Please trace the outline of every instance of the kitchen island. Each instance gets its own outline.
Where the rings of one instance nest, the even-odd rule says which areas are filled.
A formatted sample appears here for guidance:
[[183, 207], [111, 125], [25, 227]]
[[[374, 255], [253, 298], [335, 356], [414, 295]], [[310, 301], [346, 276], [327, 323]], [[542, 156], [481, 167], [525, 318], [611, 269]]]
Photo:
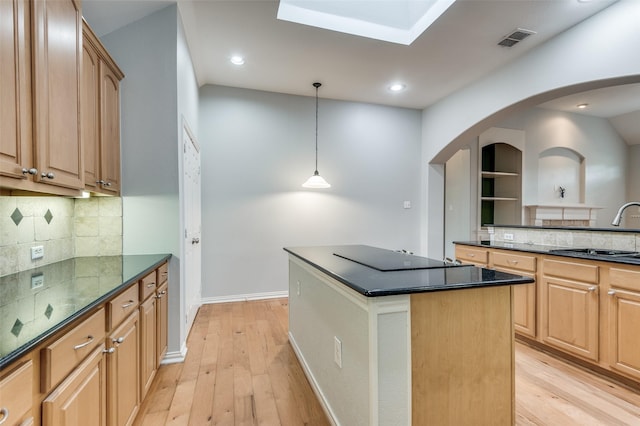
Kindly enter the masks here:
[[367, 245], [284, 248], [289, 254], [289, 340], [306, 374], [332, 422], [341, 425], [449, 425], [475, 424], [514, 425], [514, 340], [511, 286], [533, 282], [530, 278], [469, 266], [463, 266], [368, 246]]

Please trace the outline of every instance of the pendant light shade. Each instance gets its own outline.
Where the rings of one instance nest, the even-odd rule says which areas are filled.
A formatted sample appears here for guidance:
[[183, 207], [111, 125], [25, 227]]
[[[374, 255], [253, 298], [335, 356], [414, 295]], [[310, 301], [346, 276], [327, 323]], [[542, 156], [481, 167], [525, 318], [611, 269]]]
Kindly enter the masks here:
[[328, 188], [332, 186], [323, 178], [319, 175], [318, 168], [318, 102], [318, 88], [322, 85], [318, 81], [312, 84], [316, 90], [316, 119], [315, 142], [315, 170], [313, 174], [302, 186], [306, 188], [315, 188], [317, 189]]

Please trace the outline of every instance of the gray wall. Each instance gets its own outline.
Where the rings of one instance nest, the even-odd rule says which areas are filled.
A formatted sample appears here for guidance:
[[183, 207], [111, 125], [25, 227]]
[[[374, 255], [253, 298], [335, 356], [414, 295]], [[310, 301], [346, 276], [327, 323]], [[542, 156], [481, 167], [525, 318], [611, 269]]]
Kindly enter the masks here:
[[189, 94], [197, 87], [179, 23], [180, 19], [176, 5], [172, 5], [103, 37], [102, 41], [125, 74], [121, 92], [121, 136], [123, 219], [123, 254], [173, 253], [170, 266], [169, 352], [178, 353], [186, 340], [186, 333], [182, 301], [181, 242], [180, 205], [179, 142], [182, 116], [186, 115], [191, 125], [197, 125], [197, 97]]
[[[366, 244], [392, 249], [418, 250], [420, 243], [420, 111], [321, 99], [319, 103], [319, 171], [333, 186], [325, 190], [306, 190], [300, 186], [314, 171], [315, 98], [205, 85], [200, 92], [200, 141], [202, 148], [203, 185], [202, 200], [203, 230], [203, 299], [287, 291], [287, 259], [282, 247], [299, 245]], [[410, 201], [413, 208], [403, 209], [403, 201]], [[314, 93], [310, 83], [310, 96]]]

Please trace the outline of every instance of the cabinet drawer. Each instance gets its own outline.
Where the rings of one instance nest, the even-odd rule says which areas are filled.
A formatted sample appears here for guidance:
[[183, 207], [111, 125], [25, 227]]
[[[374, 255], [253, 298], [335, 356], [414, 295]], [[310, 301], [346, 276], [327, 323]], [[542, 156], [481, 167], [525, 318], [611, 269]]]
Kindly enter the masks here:
[[157, 280], [158, 286], [159, 287], [168, 281], [168, 263], [165, 263], [159, 267], [157, 272], [158, 274]]
[[488, 250], [479, 248], [475, 248], [467, 246], [456, 246], [456, 258], [464, 262], [470, 262], [475, 264], [484, 265], [488, 264]]
[[140, 282], [140, 300], [143, 301], [147, 299], [151, 295], [155, 293], [157, 286], [157, 274], [155, 270], [144, 277]]
[[624, 288], [633, 291], [640, 292], [640, 271], [630, 270], [626, 269], [610, 268], [610, 285], [613, 287]]
[[521, 255], [519, 254], [506, 253], [494, 251], [492, 254], [492, 262], [494, 267], [512, 269], [535, 273], [536, 269], [536, 258], [532, 256]]
[[138, 285], [134, 285], [125, 291], [108, 303], [109, 315], [110, 320], [109, 323], [109, 330], [113, 329], [129, 315], [137, 309], [139, 303], [138, 292]]
[[0, 424], [10, 426], [24, 424], [19, 421], [31, 410], [32, 404], [32, 394], [33, 372], [32, 361], [29, 360], [0, 382], [0, 394], [3, 398], [0, 402]]
[[51, 387], [59, 382], [81, 362], [91, 351], [104, 342], [105, 332], [105, 311], [102, 307], [100, 310], [84, 321], [76, 326], [59, 339], [52, 344], [43, 349], [41, 354], [42, 362], [41, 368], [42, 374], [42, 392], [47, 392]]
[[598, 284], [599, 280], [599, 270], [598, 266], [565, 261], [544, 259], [543, 264], [543, 272], [545, 276], [553, 276], [587, 283]]

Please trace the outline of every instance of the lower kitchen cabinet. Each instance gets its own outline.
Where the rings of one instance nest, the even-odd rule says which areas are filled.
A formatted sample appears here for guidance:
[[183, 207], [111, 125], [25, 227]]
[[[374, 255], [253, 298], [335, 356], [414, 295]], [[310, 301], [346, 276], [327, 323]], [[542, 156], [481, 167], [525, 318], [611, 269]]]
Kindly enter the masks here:
[[29, 360], [21, 365], [14, 371], [0, 381], [0, 425], [13, 426], [33, 424], [32, 410], [33, 372], [33, 363]]
[[140, 403], [139, 382], [139, 315], [136, 309], [109, 337], [111, 347], [107, 351], [108, 393], [107, 404], [108, 414], [107, 418], [109, 426], [123, 426], [132, 424], [138, 411]]
[[97, 426], [106, 426], [106, 381], [104, 345], [100, 345], [42, 402], [42, 426], [84, 426], [88, 425]]
[[541, 336], [543, 342], [572, 354], [597, 362], [599, 358], [599, 295], [598, 266], [566, 261], [544, 259], [543, 264], [543, 274], [541, 282], [541, 291], [542, 295], [541, 306], [542, 325]]
[[140, 305], [141, 330], [140, 347], [140, 358], [141, 362], [140, 369], [140, 386], [141, 398], [145, 397], [154, 379], [157, 368], [156, 348], [157, 338], [156, 332], [157, 326], [156, 315], [157, 317], [157, 311], [156, 307], [157, 301], [155, 294], [150, 297]]
[[157, 366], [159, 366], [167, 351], [168, 343], [168, 284], [165, 277], [165, 283], [158, 288], [156, 297], [157, 299], [156, 308], [157, 312], [156, 323], [157, 327], [156, 334], [156, 346]]
[[613, 268], [610, 271], [610, 288], [607, 294], [609, 298], [609, 346], [610, 352], [609, 356], [611, 368], [619, 372], [640, 380], [640, 340], [637, 335], [640, 328], [640, 271], [635, 271]]

